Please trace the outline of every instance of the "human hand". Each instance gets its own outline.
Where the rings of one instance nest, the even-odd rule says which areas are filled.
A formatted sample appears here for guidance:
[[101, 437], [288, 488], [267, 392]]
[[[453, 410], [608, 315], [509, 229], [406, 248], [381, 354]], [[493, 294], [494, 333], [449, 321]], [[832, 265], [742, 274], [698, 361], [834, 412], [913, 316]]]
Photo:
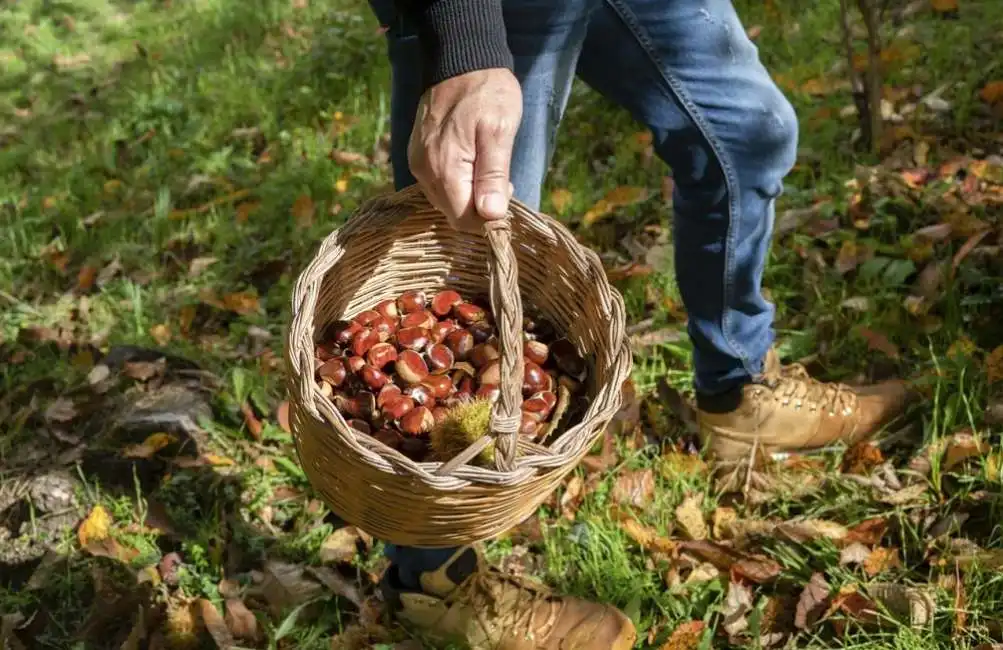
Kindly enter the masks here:
[[504, 219], [513, 190], [510, 181], [510, 164], [514, 141], [522, 113], [522, 97], [519, 82], [507, 68], [494, 68], [471, 72], [447, 79], [428, 89], [421, 98], [408, 149], [409, 166], [430, 203], [444, 214], [455, 229], [480, 233], [484, 220]]

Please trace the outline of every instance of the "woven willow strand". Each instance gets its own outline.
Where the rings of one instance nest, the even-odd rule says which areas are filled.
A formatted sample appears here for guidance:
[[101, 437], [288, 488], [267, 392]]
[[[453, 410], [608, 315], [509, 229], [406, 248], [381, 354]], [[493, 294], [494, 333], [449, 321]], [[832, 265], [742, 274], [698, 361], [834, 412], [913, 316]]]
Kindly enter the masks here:
[[[293, 435], [303, 468], [317, 491], [342, 518], [391, 543], [438, 547], [478, 541], [505, 531], [533, 512], [585, 455], [620, 406], [620, 388], [630, 373], [631, 357], [625, 334], [625, 316], [622, 298], [608, 283], [597, 255], [579, 244], [564, 226], [513, 201], [506, 220], [490, 223], [481, 239], [450, 230], [443, 216], [430, 206], [416, 186], [365, 203], [344, 226], [325, 239], [316, 255], [297, 278], [292, 299], [293, 316], [287, 337], [286, 354]], [[321, 394], [314, 378], [314, 347], [318, 336], [329, 323], [348, 318], [382, 300], [412, 289], [434, 291], [448, 286], [468, 295], [488, 293], [498, 329], [502, 376], [501, 393], [492, 410], [491, 429], [497, 448], [495, 468], [473, 465], [471, 453], [446, 463], [416, 462], [372, 437], [351, 428], [329, 399]], [[580, 345], [590, 366], [589, 406], [580, 422], [574, 423], [546, 448], [523, 439], [516, 433], [521, 416], [522, 356], [522, 301], [524, 297]]]

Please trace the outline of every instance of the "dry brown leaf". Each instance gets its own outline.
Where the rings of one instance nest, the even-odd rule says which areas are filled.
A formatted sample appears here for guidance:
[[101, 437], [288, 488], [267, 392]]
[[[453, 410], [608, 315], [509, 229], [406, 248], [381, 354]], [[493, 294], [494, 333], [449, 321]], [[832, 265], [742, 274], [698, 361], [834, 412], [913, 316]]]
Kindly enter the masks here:
[[915, 483], [900, 490], [879, 496], [878, 500], [883, 503], [896, 506], [909, 504], [921, 501], [927, 492], [928, 486], [924, 483]]
[[841, 470], [846, 474], [864, 475], [868, 474], [876, 467], [880, 465], [884, 462], [884, 458], [879, 447], [870, 441], [863, 441], [853, 445], [844, 453]]
[[245, 402], [241, 404], [240, 409], [249, 433], [255, 441], [260, 442], [263, 429], [263, 424], [255, 413], [249, 402]]
[[201, 619], [206, 628], [219, 650], [230, 650], [235, 644], [234, 639], [223, 617], [218, 611], [211, 601], [203, 598], [198, 601], [198, 607]]
[[641, 508], [646, 506], [653, 495], [655, 486], [653, 469], [649, 468], [641, 470], [626, 472], [617, 477], [612, 490], [612, 499], [618, 503]]
[[94, 556], [111, 558], [120, 562], [128, 564], [139, 555], [138, 549], [124, 546], [110, 536], [98, 539], [91, 539], [87, 544], [83, 546], [83, 550]]
[[845, 526], [831, 521], [816, 519], [808, 519], [808, 520], [785, 522], [777, 525], [776, 530], [777, 535], [796, 543], [803, 543], [825, 538], [838, 542], [846, 538], [849, 532]]
[[969, 432], [961, 432], [953, 435], [948, 439], [941, 466], [944, 471], [949, 471], [970, 459], [983, 457], [991, 451], [990, 445], [986, 442], [979, 440]]
[[702, 497], [698, 495], [688, 495], [675, 509], [677, 523], [686, 538], [690, 540], [706, 540], [709, 534], [702, 510]]
[[992, 350], [986, 358], [985, 363], [985, 367], [987, 378], [989, 384], [994, 384], [1003, 380], [1003, 344]]
[[794, 626], [800, 630], [806, 630], [812, 627], [825, 612], [828, 606], [831, 589], [822, 573], [814, 573], [810, 581], [805, 587], [799, 598], [795, 613]]
[[853, 542], [842, 549], [840, 556], [840, 565], [843, 566], [861, 564], [866, 561], [871, 552], [870, 548], [859, 542]]
[[329, 159], [338, 164], [343, 165], [366, 165], [369, 163], [369, 159], [363, 154], [355, 152], [333, 149], [329, 155]]
[[287, 433], [291, 433], [290, 416], [290, 405], [288, 400], [281, 403], [277, 409], [276, 417], [280, 428]]
[[864, 521], [850, 529], [844, 541], [847, 543], [860, 543], [866, 546], [873, 546], [879, 543], [887, 531], [888, 527], [888, 523], [886, 519], [880, 518], [875, 518]]
[[315, 211], [314, 203], [310, 196], [304, 194], [299, 196], [294, 202], [291, 208], [291, 213], [297, 225], [304, 228], [312, 225]]
[[731, 568], [731, 575], [733, 580], [741, 578], [759, 584], [765, 584], [773, 581], [782, 573], [782, 567], [777, 562], [763, 556], [754, 556], [742, 559], [734, 563]]
[[286, 609], [314, 599], [323, 593], [323, 586], [316, 581], [305, 577], [305, 571], [303, 567], [283, 562], [268, 561], [263, 568], [264, 580], [260, 587], [261, 592], [271, 608], [273, 614], [280, 615]]
[[81, 546], [85, 547], [93, 541], [99, 541], [108, 537], [110, 527], [112, 523], [112, 518], [104, 507], [97, 503], [92, 509], [88, 515], [78, 528], [78, 540]]
[[236, 221], [239, 223], [246, 223], [249, 219], [250, 215], [256, 211], [260, 206], [260, 202], [256, 201], [248, 201], [239, 204], [236, 208]]
[[98, 270], [97, 267], [90, 265], [85, 265], [79, 269], [77, 280], [77, 290], [83, 292], [89, 291], [94, 285], [97, 275]]
[[900, 354], [897, 346], [889, 340], [885, 334], [870, 329], [865, 327], [858, 327], [856, 330], [858, 334], [866, 340], [869, 350], [878, 351], [893, 359], [898, 359]]
[[241, 599], [230, 598], [225, 601], [225, 622], [231, 634], [237, 639], [254, 643], [258, 642], [263, 637], [256, 618]]
[[610, 191], [583, 215], [582, 222], [587, 226], [591, 225], [610, 214], [616, 209], [640, 202], [647, 198], [648, 192], [645, 187], [621, 186]]
[[731, 528], [732, 524], [738, 520], [737, 512], [733, 508], [727, 507], [717, 507], [712, 514], [712, 533], [714, 538], [719, 539], [726, 539], [732, 536]]
[[237, 292], [222, 296], [222, 303], [226, 309], [242, 315], [247, 315], [260, 312], [260, 306], [259, 299], [256, 295], [246, 292]]
[[347, 526], [337, 529], [323, 541], [319, 551], [319, 557], [323, 563], [348, 563], [354, 558], [358, 551], [358, 545], [360, 541], [366, 546], [370, 544], [371, 538], [354, 526]]
[[627, 518], [620, 522], [621, 529], [643, 549], [658, 552], [669, 554], [674, 554], [678, 548], [678, 543], [659, 534], [657, 530], [642, 524], [635, 519], [631, 518]]
[[683, 623], [675, 628], [666, 643], [661, 646], [659, 650], [695, 650], [698, 648], [703, 636], [706, 625], [703, 621], [694, 620]]
[[123, 456], [130, 458], [137, 458], [148, 459], [152, 457], [159, 451], [178, 440], [174, 435], [163, 432], [150, 434], [141, 444], [128, 447], [123, 450]]
[[363, 605], [364, 598], [357, 586], [328, 567], [308, 566], [305, 570], [335, 594], [348, 600], [361, 609]]
[[862, 564], [864, 570], [868, 575], [872, 577], [889, 570], [897, 568], [901, 568], [902, 564], [898, 548], [892, 547], [890, 548], [880, 547], [873, 550]]
[[[979, 94], [981, 99], [988, 104], [993, 105], [1003, 103], [1003, 80], [989, 81], [981, 90]], [[935, 0], [935, 3], [952, 1], [956, 5], [958, 0]]]
[[751, 588], [736, 582], [731, 582], [721, 612], [723, 616], [722, 627], [733, 638], [748, 629], [749, 624], [747, 618], [748, 613], [753, 609]]
[[52, 401], [47, 407], [44, 413], [44, 418], [47, 422], [63, 424], [70, 422], [78, 416], [78, 412], [75, 403], [71, 400], [63, 396]]
[[178, 569], [183, 563], [181, 556], [176, 552], [171, 552], [164, 555], [158, 563], [157, 568], [159, 574], [163, 582], [169, 585], [177, 585], [179, 580]]
[[551, 192], [550, 197], [551, 204], [558, 215], [563, 215], [567, 210], [573, 200], [573, 195], [567, 188], [557, 188]]
[[152, 338], [161, 346], [166, 346], [170, 341], [172, 337], [171, 330], [167, 324], [162, 323], [152, 326], [149, 332]]
[[585, 483], [581, 476], [576, 474], [569, 479], [564, 486], [564, 490], [560, 498], [559, 504], [563, 516], [570, 520], [574, 520], [579, 506], [584, 498]]

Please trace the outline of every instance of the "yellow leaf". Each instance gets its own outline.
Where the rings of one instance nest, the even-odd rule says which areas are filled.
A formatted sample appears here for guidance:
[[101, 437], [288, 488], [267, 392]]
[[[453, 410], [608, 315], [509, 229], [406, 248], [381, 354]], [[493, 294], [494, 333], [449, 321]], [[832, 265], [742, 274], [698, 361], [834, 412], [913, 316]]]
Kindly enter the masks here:
[[208, 453], [203, 455], [203, 458], [210, 464], [214, 466], [232, 466], [236, 463], [232, 459], [214, 454]]
[[112, 519], [108, 512], [99, 503], [92, 508], [90, 513], [80, 525], [78, 531], [78, 541], [82, 547], [86, 547], [92, 542], [99, 541], [108, 537]]
[[260, 308], [258, 296], [247, 292], [236, 292], [238, 293], [227, 294], [222, 297], [222, 302], [226, 309], [230, 310], [242, 315], [246, 315], [258, 312]]
[[940, 13], [946, 13], [959, 10], [958, 0], [932, 0], [931, 5], [934, 11]]
[[989, 82], [980, 90], [980, 98], [989, 105], [1003, 103], [1003, 80], [999, 80]]
[[675, 629], [665, 644], [661, 646], [660, 650], [695, 650], [699, 647], [703, 637], [706, 624], [702, 621], [693, 620], [683, 623]]
[[610, 191], [582, 216], [584, 225], [590, 225], [610, 214], [616, 209], [637, 203], [647, 198], [648, 192], [646, 188], [634, 186], [619, 186]]
[[891, 569], [898, 568], [902, 566], [898, 548], [893, 547], [889, 548], [880, 547], [873, 550], [863, 562], [863, 568], [868, 575], [872, 577]]
[[347, 191], [348, 187], [348, 180], [344, 178], [339, 178], [335, 183], [335, 188], [338, 193], [343, 193]]
[[139, 458], [150, 458], [157, 452], [174, 442], [177, 439], [169, 433], [161, 432], [152, 434], [145, 439], [143, 443], [126, 448], [123, 452], [124, 457]]
[[105, 182], [103, 186], [104, 193], [110, 196], [116, 194], [120, 190], [122, 186], [122, 182], [117, 179], [112, 179]]
[[171, 340], [172, 336], [170, 328], [167, 324], [162, 323], [153, 326], [150, 330], [150, 334], [159, 345], [164, 346]]
[[558, 215], [564, 214], [570, 205], [573, 199], [572, 193], [567, 188], [559, 188], [552, 191], [550, 196], [551, 204]]
[[250, 215], [257, 210], [260, 205], [260, 202], [254, 201], [248, 201], [239, 204], [236, 209], [236, 219], [238, 223], [243, 223], [247, 222]]
[[709, 531], [704, 519], [701, 507], [702, 500], [701, 497], [694, 495], [689, 495], [675, 510], [676, 519], [686, 538], [692, 540], [702, 540], [707, 539]]
[[1003, 344], [993, 350], [987, 357], [985, 363], [988, 382], [992, 384], [1003, 380]]
[[309, 227], [312, 223], [315, 210], [314, 204], [310, 196], [304, 194], [298, 197], [292, 205], [291, 212], [298, 226], [303, 227]]

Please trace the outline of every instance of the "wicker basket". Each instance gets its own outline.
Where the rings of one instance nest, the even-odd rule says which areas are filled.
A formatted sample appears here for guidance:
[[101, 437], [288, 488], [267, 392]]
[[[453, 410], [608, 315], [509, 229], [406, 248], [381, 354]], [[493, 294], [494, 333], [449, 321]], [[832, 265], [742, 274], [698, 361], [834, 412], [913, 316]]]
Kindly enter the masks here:
[[[301, 464], [313, 486], [339, 517], [390, 543], [434, 548], [467, 544], [491, 538], [522, 522], [544, 501], [590, 449], [621, 405], [621, 389], [633, 364], [625, 332], [625, 312], [622, 298], [609, 284], [597, 255], [583, 246], [559, 222], [512, 202], [507, 220], [496, 222], [481, 235], [460, 233], [448, 227], [444, 216], [432, 207], [415, 186], [365, 203], [347, 223], [328, 237], [294, 286], [293, 316], [286, 344], [291, 426]], [[334, 321], [347, 318], [410, 289], [433, 290], [447, 286], [470, 296], [489, 296], [499, 331], [502, 375], [501, 394], [493, 408], [491, 430], [496, 443], [495, 469], [468, 464], [480, 445], [446, 463], [415, 462], [368, 435], [350, 428], [330, 400], [321, 394], [314, 376], [315, 334]], [[587, 392], [590, 405], [582, 418], [546, 447], [519, 439], [522, 372], [522, 297], [527, 300], [577, 346], [589, 365]]]

